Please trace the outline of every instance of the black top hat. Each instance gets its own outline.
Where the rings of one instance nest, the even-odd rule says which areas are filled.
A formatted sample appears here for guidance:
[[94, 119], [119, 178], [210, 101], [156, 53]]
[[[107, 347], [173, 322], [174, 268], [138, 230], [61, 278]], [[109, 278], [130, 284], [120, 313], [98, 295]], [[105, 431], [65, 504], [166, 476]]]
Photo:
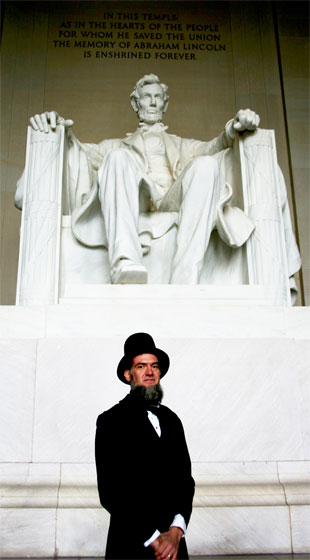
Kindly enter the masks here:
[[134, 357], [143, 354], [152, 354], [157, 357], [161, 374], [161, 378], [165, 375], [169, 367], [170, 361], [168, 355], [162, 350], [156, 348], [153, 338], [148, 333], [135, 333], [128, 337], [124, 345], [124, 356], [120, 361], [117, 368], [117, 374], [120, 380], [127, 384], [131, 384], [124, 377], [124, 370], [130, 370], [132, 366], [132, 361]]

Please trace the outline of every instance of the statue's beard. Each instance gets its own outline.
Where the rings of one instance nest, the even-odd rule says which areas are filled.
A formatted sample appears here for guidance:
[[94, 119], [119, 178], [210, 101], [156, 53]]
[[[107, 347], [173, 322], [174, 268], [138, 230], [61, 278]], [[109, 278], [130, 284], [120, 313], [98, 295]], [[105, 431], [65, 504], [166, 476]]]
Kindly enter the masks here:
[[137, 385], [133, 382], [131, 382], [131, 394], [140, 401], [144, 402], [146, 404], [153, 405], [157, 405], [161, 403], [163, 396], [163, 390], [159, 382], [157, 385], [146, 387]]
[[150, 114], [146, 109], [140, 108], [139, 107], [138, 114], [138, 115], [140, 122], [145, 122], [150, 124], [154, 124], [162, 121], [163, 114], [163, 110], [158, 110], [155, 112]]

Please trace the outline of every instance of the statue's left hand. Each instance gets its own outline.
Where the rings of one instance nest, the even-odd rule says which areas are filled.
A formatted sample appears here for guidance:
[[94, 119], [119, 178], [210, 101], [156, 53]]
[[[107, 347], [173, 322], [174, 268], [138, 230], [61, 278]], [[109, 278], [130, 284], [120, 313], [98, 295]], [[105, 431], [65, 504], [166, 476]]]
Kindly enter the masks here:
[[251, 130], [253, 131], [257, 129], [259, 125], [260, 119], [259, 115], [249, 109], [244, 110], [239, 110], [236, 115], [233, 121], [232, 126], [235, 131], [240, 132], [246, 130]]

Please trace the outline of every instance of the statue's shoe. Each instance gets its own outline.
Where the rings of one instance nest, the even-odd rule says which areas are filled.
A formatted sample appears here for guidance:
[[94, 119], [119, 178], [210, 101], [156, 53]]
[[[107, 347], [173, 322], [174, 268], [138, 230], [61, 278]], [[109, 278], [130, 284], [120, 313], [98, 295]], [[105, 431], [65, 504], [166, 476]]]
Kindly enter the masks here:
[[142, 265], [138, 264], [125, 264], [117, 270], [114, 275], [113, 279], [113, 284], [147, 284], [147, 272], [146, 268]]

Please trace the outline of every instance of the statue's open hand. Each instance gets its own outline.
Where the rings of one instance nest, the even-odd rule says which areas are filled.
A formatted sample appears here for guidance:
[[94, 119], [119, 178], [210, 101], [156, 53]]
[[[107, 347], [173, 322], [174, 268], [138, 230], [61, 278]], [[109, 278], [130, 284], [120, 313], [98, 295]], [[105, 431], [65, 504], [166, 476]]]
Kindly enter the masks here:
[[244, 110], [239, 110], [236, 115], [233, 122], [233, 129], [239, 132], [246, 130], [256, 130], [259, 125], [260, 119], [259, 115], [249, 109]]
[[47, 133], [55, 130], [57, 125], [61, 124], [66, 127], [70, 127], [73, 125], [73, 121], [71, 119], [67, 119], [67, 120], [60, 116], [58, 114], [56, 111], [49, 111], [51, 112], [46, 112], [39, 114], [37, 114], [30, 118], [30, 123], [33, 129], [36, 130]]

